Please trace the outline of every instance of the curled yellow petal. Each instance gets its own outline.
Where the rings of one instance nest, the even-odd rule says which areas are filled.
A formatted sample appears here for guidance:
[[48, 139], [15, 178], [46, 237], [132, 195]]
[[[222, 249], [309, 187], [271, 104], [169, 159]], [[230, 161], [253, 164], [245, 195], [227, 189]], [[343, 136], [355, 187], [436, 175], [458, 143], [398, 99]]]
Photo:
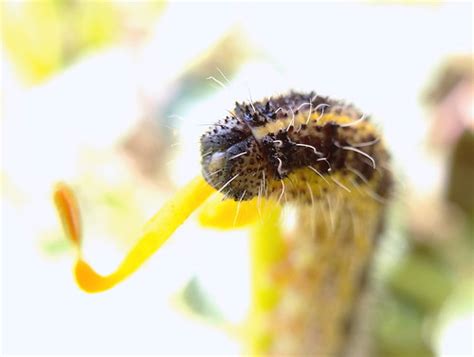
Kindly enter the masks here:
[[202, 226], [220, 229], [230, 229], [243, 227], [255, 223], [258, 218], [259, 204], [258, 199], [254, 199], [249, 201], [237, 202], [230, 199], [222, 200], [222, 194], [216, 194], [209, 198], [201, 208], [198, 215], [198, 220]]
[[[108, 275], [99, 275], [82, 257], [79, 244], [77, 244], [78, 256], [74, 270], [77, 282], [84, 291], [91, 292], [99, 292], [109, 289], [126, 278], [134, 272], [154, 253], [164, 244], [171, 235], [197, 207], [201, 205], [215, 190], [204, 181], [202, 177], [197, 177], [185, 186], [156, 213], [148, 222], [144, 228], [143, 234], [115, 271]], [[73, 191], [63, 183], [55, 187], [54, 199], [58, 213], [64, 225], [68, 238], [77, 243], [80, 237], [80, 229], [74, 228], [79, 226], [75, 225], [75, 217], [79, 217], [79, 209]]]

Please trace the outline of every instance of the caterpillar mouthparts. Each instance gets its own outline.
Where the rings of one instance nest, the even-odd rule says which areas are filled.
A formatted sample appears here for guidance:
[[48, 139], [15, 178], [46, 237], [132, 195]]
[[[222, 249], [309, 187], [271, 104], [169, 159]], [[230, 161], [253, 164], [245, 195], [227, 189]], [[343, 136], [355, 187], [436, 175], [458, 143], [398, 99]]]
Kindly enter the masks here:
[[249, 200], [255, 197], [275, 198], [309, 203], [323, 191], [330, 189], [335, 185], [350, 193], [348, 186], [367, 184], [371, 186], [371, 192], [377, 198], [386, 198], [390, 187], [390, 174], [385, 168], [389, 156], [375, 128], [366, 116], [352, 105], [327, 97], [320, 97], [314, 91], [306, 94], [292, 91], [288, 94], [249, 103], [236, 103], [233, 112], [213, 125], [201, 138], [202, 172], [204, 178], [208, 183], [227, 197], [237, 201]]

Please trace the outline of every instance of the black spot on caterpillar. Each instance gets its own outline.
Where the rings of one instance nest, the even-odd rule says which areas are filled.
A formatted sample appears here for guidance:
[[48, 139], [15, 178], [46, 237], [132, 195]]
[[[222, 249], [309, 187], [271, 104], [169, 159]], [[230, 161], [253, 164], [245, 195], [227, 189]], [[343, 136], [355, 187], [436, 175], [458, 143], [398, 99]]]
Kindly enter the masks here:
[[370, 123], [370, 119], [352, 105], [327, 97], [318, 96], [313, 92], [304, 94], [292, 91], [288, 94], [249, 103], [236, 103], [233, 111], [210, 128], [201, 138], [202, 172], [206, 181], [212, 186], [234, 200], [248, 200], [258, 196], [281, 199], [284, 195], [286, 200], [308, 203], [318, 197], [318, 191], [323, 192], [336, 186], [350, 193], [350, 185], [370, 186], [369, 194], [376, 199], [385, 199], [391, 186], [391, 177], [389, 171], [385, 169], [389, 156], [375, 127]]

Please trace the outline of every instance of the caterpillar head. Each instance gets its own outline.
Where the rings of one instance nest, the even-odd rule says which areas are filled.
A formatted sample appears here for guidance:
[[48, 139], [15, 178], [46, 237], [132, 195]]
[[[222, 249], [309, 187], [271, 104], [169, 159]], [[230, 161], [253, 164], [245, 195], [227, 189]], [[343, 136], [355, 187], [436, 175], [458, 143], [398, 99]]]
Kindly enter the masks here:
[[236, 117], [226, 117], [218, 122], [205, 133], [201, 138], [202, 170], [203, 177], [212, 186], [234, 200], [248, 200], [258, 195], [261, 188], [262, 173], [265, 169], [265, 161], [260, 148], [251, 131], [250, 127], [246, 125], [244, 121]]

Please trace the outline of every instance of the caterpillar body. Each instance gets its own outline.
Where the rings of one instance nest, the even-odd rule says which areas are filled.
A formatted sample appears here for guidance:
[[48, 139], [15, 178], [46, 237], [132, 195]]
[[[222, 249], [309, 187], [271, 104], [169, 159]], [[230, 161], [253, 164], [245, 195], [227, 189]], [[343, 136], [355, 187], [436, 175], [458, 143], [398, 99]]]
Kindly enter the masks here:
[[[392, 184], [388, 153], [380, 135], [368, 117], [355, 107], [344, 102], [310, 93], [291, 93], [250, 103], [236, 103], [233, 111], [214, 125], [201, 137], [202, 173], [205, 180], [227, 197], [239, 202], [263, 197], [296, 207], [296, 227], [279, 241], [279, 235], [274, 233], [272, 237], [256, 234], [253, 238], [253, 255], [262, 256], [279, 244], [287, 247], [279, 257], [262, 269], [259, 260], [254, 264], [261, 267], [254, 277], [256, 293], [252, 315], [255, 327], [252, 336], [252, 352], [274, 355], [357, 355], [350, 341], [355, 339], [358, 345], [363, 338], [356, 333], [367, 328], [353, 327], [359, 323], [356, 307], [366, 291], [367, 278], [377, 240], [380, 235], [385, 215], [385, 201], [390, 197]], [[285, 266], [284, 279], [271, 280], [276, 266]], [[268, 306], [267, 291], [273, 291], [278, 297]]]
[[[390, 175], [383, 167], [377, 168], [377, 163], [383, 164], [388, 161], [388, 154], [374, 127], [363, 113], [353, 106], [331, 98], [318, 96], [313, 92], [307, 94], [292, 92], [288, 94], [251, 103], [236, 103], [234, 111], [211, 127], [201, 138], [202, 170], [203, 177], [212, 186], [234, 200], [249, 200], [257, 196], [280, 198], [284, 195], [286, 200], [310, 203], [312, 198], [316, 199], [335, 183], [347, 191], [351, 182], [359, 183], [369, 183], [374, 197], [386, 198], [390, 184]], [[308, 185], [315, 192], [309, 193]]]

